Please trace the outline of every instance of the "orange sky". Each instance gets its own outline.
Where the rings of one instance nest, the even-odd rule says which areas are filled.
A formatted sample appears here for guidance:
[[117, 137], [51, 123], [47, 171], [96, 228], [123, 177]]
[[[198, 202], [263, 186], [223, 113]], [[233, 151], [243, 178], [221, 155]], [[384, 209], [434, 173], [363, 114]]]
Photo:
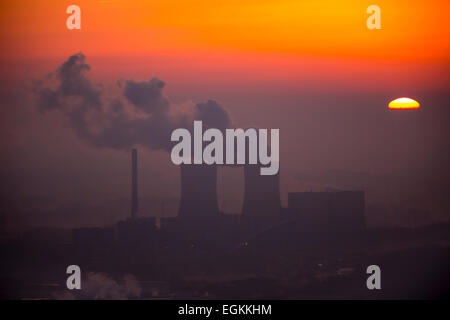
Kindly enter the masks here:
[[[224, 0], [206, 1], [156, 0], [152, 1], [134, 0], [73, 1], [51, 0], [11, 0], [1, 2], [0, 18], [1, 22], [0, 40], [2, 45], [0, 56], [2, 62], [16, 60], [64, 59], [75, 52], [82, 51], [90, 58], [101, 57], [164, 57], [172, 62], [197, 59], [204, 61], [196, 64], [197, 69], [218, 70], [242, 69], [246, 73], [265, 69], [261, 76], [296, 78], [295, 72], [307, 71], [309, 76], [313, 76], [316, 68], [322, 69], [320, 75], [330, 79], [345, 77], [346, 70], [353, 70], [361, 77], [399, 81], [402, 77], [397, 72], [413, 72], [404, 74], [405, 81], [416, 81], [415, 86], [446, 86], [449, 63], [449, 41], [450, 31], [447, 14], [450, 10], [450, 2], [446, 0], [426, 1], [410, 0], [344, 1], [328, 0]], [[64, 9], [71, 4], [80, 5], [82, 14], [82, 30], [67, 30], [65, 23], [67, 16]], [[368, 30], [366, 26], [366, 7], [376, 3], [381, 9], [381, 20], [382, 30]], [[142, 60], [138, 66], [128, 62], [127, 68], [138, 71], [142, 66]], [[191, 72], [192, 66], [181, 66], [180, 71]], [[121, 68], [116, 62], [111, 68]], [[377, 74], [378, 66], [382, 72]]]

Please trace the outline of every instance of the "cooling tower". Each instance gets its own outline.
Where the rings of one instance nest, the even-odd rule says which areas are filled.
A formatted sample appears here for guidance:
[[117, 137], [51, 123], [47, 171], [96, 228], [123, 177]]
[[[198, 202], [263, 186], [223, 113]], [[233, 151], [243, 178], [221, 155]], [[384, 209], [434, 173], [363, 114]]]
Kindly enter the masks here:
[[214, 165], [201, 165], [197, 164], [185, 165], [180, 165], [181, 179], [181, 194], [179, 210], [178, 214], [179, 218], [190, 223], [199, 224], [201, 225], [209, 222], [219, 214], [217, 195], [217, 167]]
[[132, 171], [131, 174], [131, 217], [132, 219], [136, 218], [136, 215], [138, 210], [138, 206], [137, 175], [137, 149], [132, 149], [131, 156]]
[[257, 231], [279, 222], [280, 218], [281, 205], [280, 201], [279, 174], [273, 175], [260, 175], [260, 165], [244, 165], [244, 172], [245, 183], [244, 190], [244, 198], [242, 212], [242, 220], [250, 231]]

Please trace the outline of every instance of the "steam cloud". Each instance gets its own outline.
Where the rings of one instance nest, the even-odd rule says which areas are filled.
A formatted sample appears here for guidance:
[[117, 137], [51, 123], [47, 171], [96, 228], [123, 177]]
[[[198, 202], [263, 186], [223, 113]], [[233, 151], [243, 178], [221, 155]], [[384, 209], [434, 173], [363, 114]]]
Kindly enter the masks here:
[[89, 65], [85, 63], [86, 57], [81, 52], [69, 57], [58, 69], [51, 73], [44, 79], [35, 82], [34, 91], [37, 95], [37, 108], [42, 113], [54, 110], [59, 110], [67, 117], [72, 128], [79, 138], [84, 140], [96, 147], [107, 147], [117, 149], [127, 149], [136, 145], [141, 145], [152, 149], [163, 150], [169, 150], [171, 146], [170, 135], [173, 130], [180, 127], [191, 128], [194, 120], [202, 120], [205, 127], [213, 127], [223, 130], [230, 126], [230, 118], [227, 111], [216, 101], [210, 100], [196, 104], [193, 110], [176, 113], [173, 106], [162, 92], [166, 83], [156, 78], [146, 81], [125, 80], [117, 82], [121, 92], [118, 96], [108, 95], [102, 85], [94, 83], [85, 76], [90, 69]]
[[67, 300], [80, 299], [84, 300], [89, 299], [98, 299], [102, 300], [106, 299], [119, 300], [138, 299], [141, 295], [142, 289], [137, 279], [132, 274], [127, 274], [121, 279], [117, 281], [103, 273], [94, 273], [90, 272], [84, 280], [82, 284], [82, 290], [76, 293], [66, 292], [53, 295], [56, 299]]

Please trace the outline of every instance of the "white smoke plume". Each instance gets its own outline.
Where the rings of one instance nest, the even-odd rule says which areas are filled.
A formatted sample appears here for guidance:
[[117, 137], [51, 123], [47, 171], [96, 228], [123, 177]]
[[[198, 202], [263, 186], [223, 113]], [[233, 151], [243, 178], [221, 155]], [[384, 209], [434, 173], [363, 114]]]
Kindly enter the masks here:
[[139, 145], [152, 149], [169, 150], [171, 146], [170, 135], [173, 130], [180, 127], [191, 128], [194, 120], [202, 120], [206, 127], [214, 127], [222, 130], [230, 126], [230, 118], [227, 111], [218, 103], [213, 100], [197, 103], [192, 110], [181, 113], [173, 113], [174, 108], [163, 92], [166, 83], [154, 77], [148, 81], [123, 80], [116, 82], [121, 92], [118, 96], [108, 95], [103, 85], [92, 82], [87, 76], [90, 66], [85, 62], [86, 58], [81, 52], [69, 57], [60, 67], [45, 78], [35, 82], [34, 91], [37, 96], [36, 106], [41, 113], [57, 110], [63, 112], [78, 137], [96, 147], [105, 147], [117, 149], [128, 149], [134, 146]]

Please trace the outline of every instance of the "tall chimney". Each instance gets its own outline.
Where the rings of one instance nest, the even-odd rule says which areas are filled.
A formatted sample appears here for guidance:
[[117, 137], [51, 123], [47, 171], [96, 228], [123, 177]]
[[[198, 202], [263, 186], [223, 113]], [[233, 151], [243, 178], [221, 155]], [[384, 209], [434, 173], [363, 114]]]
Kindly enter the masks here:
[[138, 208], [137, 179], [137, 149], [133, 148], [132, 151], [131, 155], [132, 169], [131, 190], [132, 194], [131, 195], [131, 217], [132, 219], [136, 218], [137, 210], [138, 212]]

